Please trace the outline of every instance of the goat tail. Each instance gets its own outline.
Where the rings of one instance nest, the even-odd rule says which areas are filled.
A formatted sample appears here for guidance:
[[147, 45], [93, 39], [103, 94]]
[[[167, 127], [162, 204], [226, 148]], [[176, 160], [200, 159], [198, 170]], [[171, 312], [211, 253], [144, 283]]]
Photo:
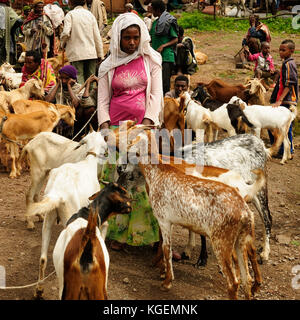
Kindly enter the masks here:
[[293, 120], [292, 121], [296, 118], [298, 111], [296, 106], [292, 106], [288, 109], [292, 112], [293, 116]]
[[251, 202], [254, 196], [265, 186], [266, 182], [265, 174], [264, 174], [263, 170], [259, 169], [255, 169], [251, 171], [258, 176], [257, 177], [256, 181], [253, 184], [249, 186], [248, 192], [244, 199], [245, 199], [246, 202]]
[[80, 266], [81, 270], [83, 273], [87, 273], [90, 271], [90, 267], [93, 263], [93, 243], [95, 242], [96, 236], [96, 232], [97, 220], [98, 216], [97, 211], [92, 207], [94, 206], [90, 206], [90, 211], [88, 219], [88, 223], [83, 236], [81, 242], [79, 250], [80, 258]]
[[59, 198], [51, 199], [53, 198], [45, 197], [42, 201], [30, 204], [30, 206], [28, 209], [26, 214], [24, 215], [27, 217], [39, 215], [43, 215], [43, 216], [47, 213], [52, 211], [58, 208], [61, 202]]
[[27, 150], [26, 145], [22, 148], [20, 156], [17, 161], [19, 165], [20, 164], [23, 162], [24, 158], [27, 154]]

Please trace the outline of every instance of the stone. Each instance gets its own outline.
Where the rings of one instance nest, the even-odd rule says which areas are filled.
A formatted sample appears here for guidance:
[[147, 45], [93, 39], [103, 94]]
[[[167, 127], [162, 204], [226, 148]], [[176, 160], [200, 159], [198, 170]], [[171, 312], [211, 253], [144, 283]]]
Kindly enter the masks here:
[[277, 235], [276, 238], [276, 239], [280, 244], [284, 244], [288, 245], [289, 244], [291, 240], [290, 236], [282, 234], [281, 235]]
[[123, 283], [128, 284], [130, 283], [129, 279], [127, 277], [123, 279]]

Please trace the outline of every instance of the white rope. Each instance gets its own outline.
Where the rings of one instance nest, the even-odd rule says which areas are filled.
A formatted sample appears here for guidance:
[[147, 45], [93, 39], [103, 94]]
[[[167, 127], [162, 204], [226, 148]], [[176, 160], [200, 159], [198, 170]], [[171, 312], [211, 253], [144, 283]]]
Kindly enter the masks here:
[[91, 120], [97, 111], [97, 108], [96, 108], [92, 115], [86, 123], [81, 129], [72, 139], [73, 140], [77, 137], [88, 124]]
[[5, 287], [0, 287], [0, 290], [18, 289], [21, 289], [31, 287], [37, 285], [39, 283], [43, 282], [48, 278], [56, 272], [54, 271], [51, 273], [46, 277], [42, 280], [28, 285], [23, 286], [19, 286]]

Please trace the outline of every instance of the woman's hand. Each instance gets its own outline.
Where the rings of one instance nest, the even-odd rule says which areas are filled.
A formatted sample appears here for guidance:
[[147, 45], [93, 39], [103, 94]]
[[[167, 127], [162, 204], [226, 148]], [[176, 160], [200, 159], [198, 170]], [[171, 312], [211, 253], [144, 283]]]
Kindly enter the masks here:
[[100, 130], [107, 129], [109, 129], [109, 121], [105, 122], [100, 125]]
[[142, 122], [143, 125], [153, 125], [154, 124], [153, 121], [147, 118], [144, 118]]

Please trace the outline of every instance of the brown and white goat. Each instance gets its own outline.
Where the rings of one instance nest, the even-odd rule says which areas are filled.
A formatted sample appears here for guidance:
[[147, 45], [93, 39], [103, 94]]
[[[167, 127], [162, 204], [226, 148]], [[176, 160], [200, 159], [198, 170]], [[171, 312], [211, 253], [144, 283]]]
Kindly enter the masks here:
[[131, 210], [131, 206], [129, 196], [125, 189], [114, 183], [110, 183], [101, 190], [89, 199], [94, 201], [89, 206], [81, 209], [69, 219], [67, 227], [61, 233], [54, 248], [53, 255], [53, 260], [59, 283], [59, 298], [63, 300], [102, 300], [107, 299], [107, 288], [109, 264], [109, 255], [104, 241], [105, 237], [99, 227], [98, 222], [100, 217], [101, 225], [109, 218], [112, 213], [128, 214]]
[[[151, 164], [146, 158], [152, 152], [148, 150], [139, 160], [139, 166], [145, 178], [150, 202], [155, 216], [159, 223], [163, 240], [162, 248], [163, 252], [166, 274], [165, 279], [162, 284], [162, 288], [166, 290], [171, 288], [174, 277], [172, 263], [171, 245], [172, 225], [177, 224], [210, 238], [216, 258], [227, 281], [229, 299], [236, 299], [241, 278], [244, 286], [246, 299], [250, 299], [258, 289], [262, 281], [256, 257], [256, 251], [254, 245], [254, 215], [237, 190], [223, 183], [206, 179], [201, 179], [193, 176], [187, 175], [180, 170], [168, 164], [164, 164], [160, 161], [156, 164]], [[140, 150], [137, 144], [138, 140], [147, 141], [151, 135], [148, 130], [147, 135], [141, 135], [133, 142], [129, 151], [138, 154]], [[255, 279], [253, 285], [248, 266], [248, 256], [251, 262]], [[237, 262], [232, 258], [236, 252]]]

